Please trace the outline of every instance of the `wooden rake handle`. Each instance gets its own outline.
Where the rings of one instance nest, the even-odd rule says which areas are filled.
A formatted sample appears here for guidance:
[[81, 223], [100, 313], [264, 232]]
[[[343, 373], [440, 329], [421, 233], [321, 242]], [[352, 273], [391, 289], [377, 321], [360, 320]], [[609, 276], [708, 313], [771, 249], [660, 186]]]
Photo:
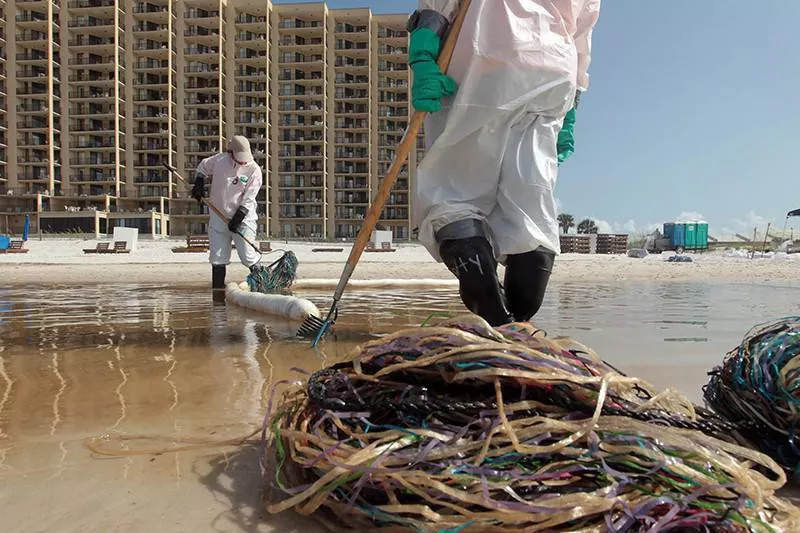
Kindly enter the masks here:
[[[380, 186], [366, 216], [352, 248], [343, 273], [335, 294], [335, 300], [339, 299], [343, 293], [348, 281], [365, 249], [398, 176], [411, 152], [415, 147], [417, 136], [427, 114], [421, 111], [415, 111], [411, 118], [407, 129], [398, 147], [392, 165]], [[442, 72], [447, 72], [462, 27], [472, 0], [462, 0], [455, 18], [451, 26], [439, 56], [438, 64]]]

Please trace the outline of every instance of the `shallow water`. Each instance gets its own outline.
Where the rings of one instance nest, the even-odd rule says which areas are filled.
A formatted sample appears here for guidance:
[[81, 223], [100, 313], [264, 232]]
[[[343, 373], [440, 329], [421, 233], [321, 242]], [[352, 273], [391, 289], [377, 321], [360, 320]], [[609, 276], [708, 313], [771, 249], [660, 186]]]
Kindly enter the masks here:
[[[5, 531], [269, 531], [313, 531], [317, 528], [291, 514], [272, 518], [263, 511], [256, 451], [250, 448], [236, 455], [231, 448], [118, 458], [92, 458], [85, 440], [107, 434], [140, 434], [221, 439], [245, 435], [258, 426], [264, 414], [271, 381], [298, 377], [293, 367], [312, 371], [345, 356], [358, 343], [406, 326], [417, 326], [433, 313], [463, 312], [454, 290], [348, 292], [344, 299], [336, 332], [315, 352], [308, 342], [292, 339], [297, 324], [266, 322], [263, 316], [215, 302], [207, 291], [121, 284], [116, 286], [59, 288], [27, 287], [0, 289], [0, 509]], [[698, 402], [707, 373], [756, 323], [800, 313], [799, 287], [764, 285], [627, 283], [623, 284], [553, 284], [536, 323], [551, 334], [571, 336], [589, 346], [621, 370], [643, 377], [659, 387], [676, 386]], [[304, 294], [326, 311], [331, 299], [329, 292]], [[164, 446], [168, 443], [138, 442], [135, 448]]]

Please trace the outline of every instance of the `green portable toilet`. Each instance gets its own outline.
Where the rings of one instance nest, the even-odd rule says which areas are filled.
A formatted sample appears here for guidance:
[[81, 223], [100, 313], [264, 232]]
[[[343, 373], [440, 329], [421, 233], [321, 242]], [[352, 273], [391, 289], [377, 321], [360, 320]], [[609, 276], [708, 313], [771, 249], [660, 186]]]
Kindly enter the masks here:
[[700, 249], [708, 249], [708, 238], [709, 232], [708, 223], [703, 221], [697, 222], [697, 247]]
[[697, 222], [687, 222], [685, 225], [685, 249], [690, 250], [697, 249]]

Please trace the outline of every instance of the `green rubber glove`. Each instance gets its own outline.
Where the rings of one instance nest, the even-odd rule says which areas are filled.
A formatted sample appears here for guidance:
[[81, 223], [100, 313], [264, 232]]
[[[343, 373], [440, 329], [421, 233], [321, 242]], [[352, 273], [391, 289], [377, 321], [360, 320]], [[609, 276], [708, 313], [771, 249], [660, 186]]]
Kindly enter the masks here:
[[437, 112], [441, 110], [441, 98], [454, 94], [457, 90], [457, 84], [452, 78], [443, 73], [436, 62], [441, 50], [441, 40], [435, 32], [426, 28], [418, 28], [411, 33], [409, 48], [409, 63], [414, 75], [412, 90], [412, 104], [416, 110], [427, 112]]
[[557, 146], [558, 159], [559, 165], [566, 161], [574, 152], [574, 128], [576, 117], [576, 108], [573, 107], [565, 116], [562, 128], [559, 133], [558, 137]]

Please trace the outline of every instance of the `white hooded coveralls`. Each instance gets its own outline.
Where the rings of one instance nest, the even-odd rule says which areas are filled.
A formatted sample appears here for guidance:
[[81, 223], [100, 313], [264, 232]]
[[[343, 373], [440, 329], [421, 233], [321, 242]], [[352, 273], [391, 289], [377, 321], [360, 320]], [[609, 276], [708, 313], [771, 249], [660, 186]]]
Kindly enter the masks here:
[[[243, 165], [237, 163], [227, 151], [201, 160], [196, 172], [211, 180], [210, 202], [230, 220], [241, 205], [248, 209], [239, 231], [252, 242], [255, 240], [257, 228], [257, 195], [262, 186], [263, 178], [259, 165], [253, 161]], [[260, 261], [260, 254], [244, 241], [241, 236], [233, 233], [228, 228], [227, 223], [211, 210], [209, 228], [209, 260], [212, 265], [228, 265], [230, 261], [232, 241], [236, 243], [236, 249], [242, 264], [249, 267]]]
[[[450, 222], [471, 218], [485, 220], [498, 261], [503, 262], [507, 255], [524, 253], [542, 247], [560, 254], [557, 217], [554, 193], [558, 168], [556, 143], [564, 116], [573, 107], [576, 91], [588, 90], [592, 32], [598, 18], [601, 0], [472, 0], [447, 73], [459, 84], [457, 94], [442, 99], [442, 111], [428, 115], [425, 124], [427, 154], [419, 166], [414, 193], [413, 218], [420, 232], [420, 239], [435, 259], [441, 261], [434, 233]], [[418, 8], [436, 10], [453, 22], [460, 0], [420, 0]]]

